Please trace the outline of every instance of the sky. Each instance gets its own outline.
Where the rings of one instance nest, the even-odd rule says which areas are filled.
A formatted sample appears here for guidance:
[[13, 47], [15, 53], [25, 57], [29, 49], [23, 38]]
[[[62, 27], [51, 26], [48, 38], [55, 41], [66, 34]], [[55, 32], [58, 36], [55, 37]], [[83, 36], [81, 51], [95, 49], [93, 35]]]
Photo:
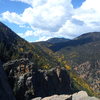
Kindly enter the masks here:
[[82, 33], [92, 32], [96, 31], [96, 32], [100, 31], [100, 8], [99, 3], [100, 5], [100, 0], [0, 0], [0, 21], [7, 25], [9, 27], [20, 36], [28, 41], [33, 42], [40, 41], [44, 41], [50, 38], [57, 37], [61, 37], [68, 38], [72, 39], [78, 36], [84, 34]]

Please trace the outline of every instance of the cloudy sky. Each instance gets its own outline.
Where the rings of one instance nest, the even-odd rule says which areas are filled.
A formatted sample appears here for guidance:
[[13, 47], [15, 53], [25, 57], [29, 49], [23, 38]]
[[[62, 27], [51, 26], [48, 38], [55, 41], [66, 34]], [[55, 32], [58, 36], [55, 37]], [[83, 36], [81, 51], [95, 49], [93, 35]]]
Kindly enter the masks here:
[[100, 31], [100, 0], [0, 0], [0, 20], [8, 26], [19, 35], [29, 41], [39, 41], [46, 40], [53, 37], [58, 37], [73, 38], [78, 36], [82, 34], [87, 32]]

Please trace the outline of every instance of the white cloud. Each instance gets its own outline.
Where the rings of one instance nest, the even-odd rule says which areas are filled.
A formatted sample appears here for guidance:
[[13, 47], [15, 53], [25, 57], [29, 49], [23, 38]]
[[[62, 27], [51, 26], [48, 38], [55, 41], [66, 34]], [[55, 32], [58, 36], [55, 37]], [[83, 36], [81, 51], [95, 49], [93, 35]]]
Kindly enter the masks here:
[[96, 1], [92, 0], [86, 0], [82, 5], [81, 7], [75, 10], [75, 15], [72, 17], [82, 21], [84, 21], [88, 26], [93, 27], [91, 26], [93, 22], [95, 22], [100, 23], [100, 10], [99, 10], [100, 8], [99, 3], [100, 5], [100, 0], [94, 0]]
[[[23, 38], [32, 36], [35, 37], [40, 37], [40, 38], [45, 36], [50, 37], [52, 37], [52, 34], [49, 33], [51, 32], [43, 30], [35, 28], [32, 30], [28, 30], [24, 33], [18, 33], [22, 38], [23, 36]], [[34, 31], [33, 32], [33, 30], [34, 30]]]
[[24, 33], [18, 33], [18, 35], [24, 38], [27, 37], [35, 35], [34, 34], [34, 32], [30, 30], [28, 30]]
[[61, 34], [67, 37], [71, 38], [82, 34], [88, 32], [96, 31], [100, 31], [100, 10], [99, 10], [100, 8], [99, 3], [100, 5], [100, 0], [94, 0], [96, 1], [92, 0], [86, 0], [82, 5], [82, 6], [76, 9], [74, 9], [74, 12], [72, 16], [71, 15], [71, 19], [67, 20], [65, 24], [59, 29], [58, 34]]
[[45, 40], [45, 38], [59, 36], [63, 37], [72, 38], [86, 32], [96, 31], [100, 31], [100, 8], [99, 3], [100, 5], [100, 0], [86, 0], [79, 8], [75, 9], [73, 7], [71, 3], [71, 0], [34, 0], [11, 0], [14, 1], [18, 1], [29, 4], [31, 6], [28, 8], [26, 8], [22, 14], [18, 14], [14, 12], [9, 12], [9, 11], [2, 13], [2, 18], [3, 20], [7, 20], [12, 23], [18, 24], [18, 25], [22, 26], [26, 24], [30, 27], [32, 31], [27, 31], [21, 35], [24, 35], [24, 37], [33, 36], [39, 37], [41, 41], [41, 38]]
[[[85, 24], [84, 23], [80, 25], [80, 24], [77, 23], [77, 24], [72, 21], [73, 20], [67, 20], [69, 21], [65, 21], [67, 22], [61, 27], [57, 33], [58, 36], [66, 37], [67, 38], [71, 38], [81, 35], [81, 34], [89, 32], [94, 31], [94, 30], [93, 28], [88, 26]], [[96, 31], [96, 28], [95, 30]]]
[[[24, 33], [18, 33], [18, 35], [24, 38], [31, 37], [32, 38], [33, 37], [34, 38], [35, 37], [39, 39], [35, 41], [37, 42], [40, 41], [44, 41], [50, 39], [48, 38], [52, 38], [52, 34], [51, 34], [47, 31], [40, 30], [38, 29], [33, 29], [36, 31], [33, 32], [32, 30], [28, 30]], [[32, 42], [31, 40], [30, 42]]]
[[[47, 0], [47, 1], [44, 5], [40, 5], [40, 4], [36, 7], [30, 7], [25, 9], [23, 13], [19, 15], [15, 13], [11, 12], [12, 13], [8, 12], [9, 11], [3, 13], [2, 15], [4, 19], [10, 21], [8, 22], [12, 22], [17, 24], [21, 23], [19, 24], [25, 24], [25, 23], [30, 25], [32, 27], [38, 28], [43, 30], [56, 31], [64, 24], [66, 20], [70, 18], [72, 14], [72, 8], [73, 10], [71, 3], [70, 4], [71, 0], [53, 0], [53, 3], [51, 0]], [[38, 2], [42, 2], [44, 0], [38, 0]], [[25, 2], [30, 2], [30, 0], [26, 0]], [[24, 2], [23, 0], [18, 0], [16, 1], [20, 1]], [[34, 4], [34, 2], [37, 0], [32, 0]]]
[[20, 15], [19, 15], [14, 12], [10, 13], [12, 12], [7, 11], [3, 13], [2, 14], [2, 18], [0, 19], [5, 20], [7, 20], [12, 23], [18, 24], [19, 25], [23, 24], [22, 20], [21, 19]]

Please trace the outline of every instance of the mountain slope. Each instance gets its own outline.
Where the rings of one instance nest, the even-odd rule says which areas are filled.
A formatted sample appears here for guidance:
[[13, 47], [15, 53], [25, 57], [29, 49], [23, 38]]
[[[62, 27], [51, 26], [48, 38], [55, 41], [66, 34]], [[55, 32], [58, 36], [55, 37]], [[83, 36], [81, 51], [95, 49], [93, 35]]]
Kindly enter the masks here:
[[100, 93], [100, 76], [99, 78], [100, 74], [100, 32], [94, 32], [90, 33], [87, 33], [80, 36], [76, 38], [65, 43], [57, 43], [53, 45], [50, 47], [49, 48], [60, 55], [64, 55], [64, 58], [71, 67], [72, 65], [72, 68], [79, 76], [85, 80], [92, 86], [94, 90]]
[[0, 21], [0, 58], [2, 62], [7, 62], [5, 61], [10, 60], [13, 55], [14, 52], [16, 51], [17, 52], [15, 45], [17, 45], [17, 42], [21, 40], [20, 39], [18, 35], [17, 35], [13, 32], [12, 31], [11, 29], [10, 29], [2, 23]]
[[[47, 67], [54, 66], [52, 65], [56, 62], [52, 60], [52, 58], [48, 57], [50, 56], [38, 48], [38, 46], [34, 45], [31, 44], [26, 41], [20, 37], [14, 32], [12, 30], [2, 23], [0, 23], [0, 58], [2, 62], [3, 63], [7, 62], [7, 61], [21, 58], [28, 58], [38, 66], [42, 68], [43, 66], [48, 65], [50, 65]], [[51, 58], [51, 63], [49, 62], [50, 60]]]

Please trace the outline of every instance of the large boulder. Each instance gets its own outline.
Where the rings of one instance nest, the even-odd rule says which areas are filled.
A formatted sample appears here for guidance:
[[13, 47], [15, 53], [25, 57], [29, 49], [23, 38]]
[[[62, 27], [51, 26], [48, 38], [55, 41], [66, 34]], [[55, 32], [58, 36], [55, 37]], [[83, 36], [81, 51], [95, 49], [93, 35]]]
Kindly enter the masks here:
[[42, 97], [49, 96], [55, 94], [69, 94], [73, 93], [73, 91], [71, 85], [70, 78], [67, 72], [64, 68], [62, 68], [56, 67], [58, 68], [53, 68], [49, 70], [36, 70], [38, 71], [33, 70], [33, 75], [32, 77], [33, 81], [32, 79], [33, 85], [33, 87], [35, 91], [34, 92], [37, 98], [38, 96]]
[[9, 82], [13, 90], [15, 96], [17, 100], [30, 100], [30, 97], [31, 99], [34, 95], [34, 92], [32, 80], [32, 73], [33, 63], [31, 63], [27, 58], [23, 58], [21, 59], [17, 59], [13, 61], [10, 61], [4, 64], [3, 66], [8, 76]]
[[8, 80], [2, 66], [0, 62], [0, 100], [15, 100], [14, 96], [8, 82]]

